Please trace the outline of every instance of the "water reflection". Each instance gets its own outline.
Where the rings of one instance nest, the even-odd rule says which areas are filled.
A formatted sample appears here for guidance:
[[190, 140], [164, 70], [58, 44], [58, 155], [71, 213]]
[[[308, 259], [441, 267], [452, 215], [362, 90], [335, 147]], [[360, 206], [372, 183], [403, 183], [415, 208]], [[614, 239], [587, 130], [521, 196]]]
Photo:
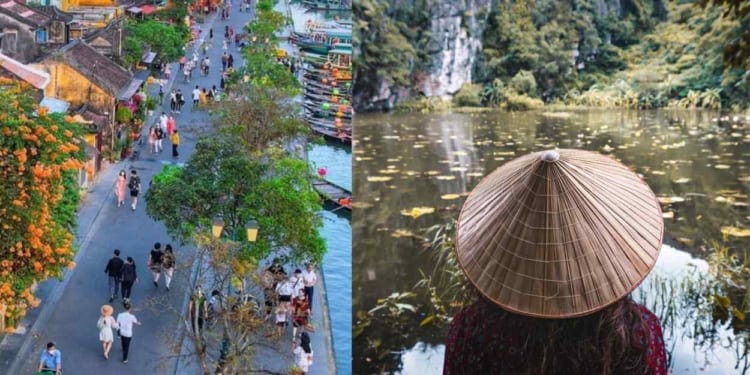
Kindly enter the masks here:
[[[747, 360], [746, 331], [737, 335], [729, 325], [735, 318], [719, 321], [711, 318], [711, 302], [691, 288], [682, 281], [670, 281], [677, 275], [706, 273], [708, 265], [697, 258], [707, 257], [705, 250], [710, 240], [720, 240], [734, 251], [749, 247], [748, 237], [722, 236], [722, 228], [746, 228], [750, 226], [750, 212], [746, 210], [750, 183], [746, 161], [750, 159], [750, 131], [742, 118], [716, 122], [714, 114], [697, 111], [596, 111], [566, 113], [497, 113], [418, 115], [358, 115], [356, 123], [357, 143], [355, 147], [355, 193], [358, 198], [354, 224], [355, 253], [353, 258], [354, 312], [367, 311], [392, 292], [409, 290], [421, 279], [419, 270], [432, 271], [433, 261], [421, 247], [420, 230], [456, 217], [465, 196], [485, 175], [506, 161], [529, 152], [554, 147], [582, 148], [612, 154], [643, 176], [662, 199], [667, 228], [665, 242], [684, 248], [684, 253], [666, 245], [653, 274], [659, 282], [645, 282], [638, 295], [659, 311], [669, 326], [668, 345], [672, 350], [674, 372], [735, 373], [746, 367], [742, 362]], [[431, 326], [419, 327], [425, 310], [420, 308], [415, 316], [406, 315], [406, 320], [387, 324], [374, 322], [354, 342], [354, 371], [363, 374], [389, 372], [411, 373], [409, 368], [420, 368], [419, 374], [433, 373], [423, 367], [411, 367], [421, 356], [413, 354], [416, 348], [439, 347], [446, 332]], [[670, 287], [684, 296], [667, 301], [660, 299]], [[422, 296], [410, 301], [418, 306], [429, 302]], [[433, 352], [431, 360], [441, 362]]]

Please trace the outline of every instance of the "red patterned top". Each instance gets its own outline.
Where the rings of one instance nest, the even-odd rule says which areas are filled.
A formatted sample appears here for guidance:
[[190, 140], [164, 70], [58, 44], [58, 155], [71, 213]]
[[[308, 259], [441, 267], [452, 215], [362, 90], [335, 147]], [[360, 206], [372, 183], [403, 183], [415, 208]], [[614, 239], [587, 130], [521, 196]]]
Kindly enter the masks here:
[[[530, 319], [513, 319], [514, 315], [509, 315], [488, 300], [481, 300], [465, 308], [455, 316], [451, 324], [446, 343], [443, 375], [472, 374], [508, 374], [525, 373], [531, 359], [521, 350]], [[667, 375], [667, 361], [661, 327], [657, 317], [644, 306], [638, 305], [643, 319], [649, 329], [647, 344], [643, 339], [643, 334], [637, 331], [635, 341], [648, 345], [647, 359], [649, 371], [647, 375]], [[557, 374], [572, 374], [571, 369], [558, 369]]]

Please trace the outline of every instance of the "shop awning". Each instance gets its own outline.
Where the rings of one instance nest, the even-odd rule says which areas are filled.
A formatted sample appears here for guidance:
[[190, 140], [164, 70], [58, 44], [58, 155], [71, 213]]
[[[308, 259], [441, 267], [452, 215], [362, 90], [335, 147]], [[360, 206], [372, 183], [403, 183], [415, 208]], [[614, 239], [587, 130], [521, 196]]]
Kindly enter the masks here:
[[150, 5], [144, 5], [140, 7], [142, 12], [144, 15], [148, 15], [153, 13], [157, 10], [154, 6]]
[[131, 99], [133, 95], [137, 92], [138, 89], [144, 81], [140, 79], [133, 79], [130, 84], [121, 91], [118, 96], [118, 100], [127, 100]]
[[70, 106], [69, 102], [54, 98], [50, 97], [44, 97], [40, 103], [40, 106], [46, 107], [50, 113], [66, 113]]
[[143, 56], [142, 62], [145, 64], [152, 64], [157, 54], [156, 52], [149, 52]]

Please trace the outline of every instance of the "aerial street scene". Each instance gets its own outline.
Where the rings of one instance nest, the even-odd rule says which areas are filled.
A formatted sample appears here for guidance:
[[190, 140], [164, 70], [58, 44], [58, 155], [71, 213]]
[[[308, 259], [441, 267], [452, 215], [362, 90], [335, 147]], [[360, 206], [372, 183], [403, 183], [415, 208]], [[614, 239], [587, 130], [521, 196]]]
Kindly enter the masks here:
[[55, 0], [51, 1], [1, 0], [0, 13], [0, 250], [0, 374], [351, 374], [351, 239], [352, 31], [351, 4], [345, 1], [231, 0]]

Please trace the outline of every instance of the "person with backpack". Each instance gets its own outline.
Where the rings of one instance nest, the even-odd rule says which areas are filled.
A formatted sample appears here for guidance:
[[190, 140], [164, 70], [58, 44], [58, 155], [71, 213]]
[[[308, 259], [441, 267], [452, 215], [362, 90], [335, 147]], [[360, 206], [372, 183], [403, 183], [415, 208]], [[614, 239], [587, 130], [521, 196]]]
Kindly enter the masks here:
[[166, 290], [168, 291], [170, 290], [170, 286], [172, 279], [176, 261], [171, 244], [167, 244], [165, 248], [163, 259], [163, 267], [165, 275]]
[[132, 211], [135, 211], [137, 206], [138, 196], [141, 189], [141, 182], [140, 178], [137, 174], [136, 170], [131, 170], [131, 175], [128, 184], [128, 188], [129, 188], [132, 201], [131, 205]]
[[128, 256], [126, 259], [126, 263], [123, 265], [122, 272], [122, 281], [121, 286], [122, 292], [123, 302], [129, 301], [133, 284], [138, 281], [137, 275], [136, 266], [132, 257]]
[[161, 249], [161, 242], [156, 242], [153, 248], [150, 252], [149, 258], [147, 264], [152, 273], [153, 277], [153, 281], [154, 285], [158, 288], [158, 283], [163, 265], [164, 253]]

